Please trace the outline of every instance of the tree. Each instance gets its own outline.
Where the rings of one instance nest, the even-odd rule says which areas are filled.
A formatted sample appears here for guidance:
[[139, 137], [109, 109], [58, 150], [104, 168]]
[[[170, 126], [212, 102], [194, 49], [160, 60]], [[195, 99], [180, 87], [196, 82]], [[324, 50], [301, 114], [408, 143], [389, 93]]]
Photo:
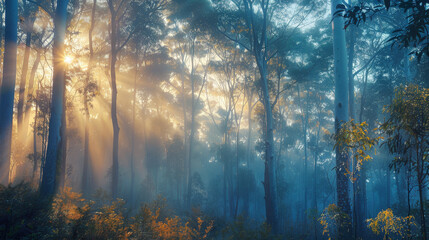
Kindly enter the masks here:
[[[22, 131], [22, 126], [24, 115], [25, 90], [27, 79], [28, 66], [29, 62], [31, 48], [32, 34], [37, 12], [38, 11], [37, 6], [33, 4], [29, 4], [29, 1], [25, 0], [23, 1], [24, 15], [23, 29], [25, 32], [26, 37], [25, 44], [25, 49], [22, 67], [21, 78], [20, 77], [19, 98], [17, 108], [17, 112], [18, 126], [19, 131]], [[24, 136], [27, 134], [24, 132]], [[25, 127], [26, 130], [26, 126]]]
[[429, 42], [426, 36], [428, 35], [429, 31], [427, 27], [429, 23], [429, 18], [427, 6], [427, 0], [384, 0], [382, 4], [375, 4], [367, 3], [356, 6], [352, 6], [348, 5], [347, 7], [339, 2], [336, 6], [338, 10], [337, 14], [344, 16], [346, 20], [346, 27], [352, 24], [358, 25], [362, 22], [366, 22], [367, 18], [372, 19], [373, 15], [384, 10], [390, 11], [388, 9], [396, 8], [406, 13], [407, 24], [396, 29], [392, 33], [393, 35], [390, 40], [395, 44], [402, 48], [412, 47], [414, 49], [409, 53], [416, 55], [419, 61], [424, 54], [429, 55]]
[[13, 113], [16, 73], [17, 49], [17, 35], [18, 13], [18, 0], [8, 0], [5, 4], [6, 9], [5, 30], [5, 48], [3, 68], [3, 78], [0, 93], [0, 110], [1, 114], [0, 119], [0, 175], [0, 184], [8, 185], [9, 181], [9, 174], [11, 150], [12, 130]]
[[[347, 58], [344, 22], [343, 18], [335, 17], [336, 7], [341, 2], [337, 0], [332, 0], [331, 4], [331, 13], [334, 18], [332, 23], [333, 31], [334, 62], [335, 90], [335, 133], [338, 134], [341, 129], [343, 123], [348, 121], [348, 104], [349, 106], [348, 87]], [[336, 174], [337, 196], [337, 204], [347, 217], [340, 219], [345, 222], [340, 222], [338, 231], [340, 239], [348, 239], [351, 233], [351, 229], [350, 218], [351, 214], [349, 194], [349, 181], [346, 175], [349, 168], [348, 154], [341, 147], [337, 145], [335, 152], [336, 152]]]
[[65, 90], [65, 84], [64, 41], [66, 29], [67, 17], [67, 10], [68, 0], [58, 0], [54, 20], [54, 35], [53, 58], [54, 73], [53, 74], [53, 86], [49, 127], [49, 132], [47, 153], [43, 173], [42, 183], [40, 187], [41, 193], [45, 195], [52, 195], [57, 191], [56, 187], [58, 183], [57, 174], [63, 154], [62, 149], [62, 142], [63, 137], [61, 134], [63, 125]]
[[400, 155], [392, 162], [392, 166], [398, 169], [401, 167], [410, 167], [415, 173], [417, 177], [421, 231], [422, 239], [426, 240], [427, 236], [425, 212], [425, 199], [424, 195], [425, 187], [425, 182], [428, 176], [429, 162], [428, 158], [429, 142], [429, 90], [416, 85], [410, 84], [411, 85], [398, 87], [395, 92], [395, 97], [392, 102], [385, 110], [391, 116], [382, 124], [381, 129], [388, 137], [385, 142], [391, 153]]
[[268, 74], [268, 62], [271, 56], [269, 51], [272, 50], [269, 45], [268, 41], [270, 18], [272, 12], [268, 9], [272, 7], [269, 0], [263, 0], [255, 2], [247, 0], [233, 2], [240, 11], [240, 16], [244, 21], [243, 25], [237, 25], [247, 34], [240, 35], [240, 39], [235, 39], [230, 36], [229, 32], [231, 29], [225, 25], [225, 22], [220, 21], [219, 31], [226, 37], [232, 41], [237, 43], [251, 53], [255, 59], [256, 64], [258, 68], [260, 77], [258, 84], [261, 90], [262, 100], [264, 107], [265, 114], [264, 129], [265, 150], [264, 154], [265, 162], [264, 182], [266, 215], [268, 224], [272, 227], [274, 233], [278, 233], [280, 230], [278, 218], [278, 211], [276, 175], [276, 160], [274, 156], [274, 123], [271, 98], [270, 94]]
[[[116, 73], [117, 69], [116, 64], [121, 51], [136, 33], [140, 32], [146, 28], [146, 24], [133, 25], [128, 14], [134, 9], [143, 9], [140, 7], [145, 6], [146, 1], [138, 1], [132, 2], [129, 0], [109, 0], [107, 1], [110, 14], [110, 67], [111, 89], [111, 118], [113, 129], [112, 163], [112, 176], [111, 189], [112, 197], [116, 198], [118, 194], [119, 170], [119, 131], [120, 131], [117, 112], [117, 93], [118, 95]], [[164, 1], [151, 2], [148, 8], [152, 11], [140, 11], [132, 12], [133, 13], [132, 17], [140, 20], [144, 17], [151, 16], [161, 10], [165, 3]], [[125, 27], [127, 21], [131, 28]], [[125, 29], [125, 36], [121, 34]]]
[[97, 4], [97, 0], [93, 0], [91, 11], [90, 25], [88, 33], [89, 53], [88, 66], [87, 75], [85, 79], [85, 84], [83, 92], [84, 98], [85, 123], [84, 150], [83, 168], [82, 179], [82, 191], [84, 194], [88, 194], [91, 187], [90, 186], [91, 173], [90, 166], [91, 166], [90, 161], [89, 133], [90, 109], [90, 103], [91, 99], [94, 95], [93, 91], [96, 86], [91, 79], [91, 75], [93, 64], [94, 57], [93, 38], [93, 31], [95, 27], [95, 17]]

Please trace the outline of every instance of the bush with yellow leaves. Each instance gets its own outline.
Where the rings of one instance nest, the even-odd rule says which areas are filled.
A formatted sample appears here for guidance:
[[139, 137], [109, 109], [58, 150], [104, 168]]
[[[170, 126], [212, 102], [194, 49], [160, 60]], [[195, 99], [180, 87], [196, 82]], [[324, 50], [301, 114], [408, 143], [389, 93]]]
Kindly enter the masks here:
[[334, 204], [330, 204], [327, 208], [325, 208], [321, 215], [319, 219], [319, 223], [321, 224], [323, 228], [323, 232], [322, 233], [323, 235], [327, 235], [329, 239], [335, 239], [338, 235], [338, 229], [340, 229], [343, 227], [339, 225], [342, 224], [350, 222], [349, 220], [349, 216], [342, 211], [341, 208]]
[[413, 216], [399, 217], [394, 215], [392, 210], [389, 208], [378, 213], [377, 217], [369, 219], [367, 219], [368, 225], [372, 232], [378, 235], [383, 234], [383, 240], [392, 239], [402, 239], [411, 237], [411, 227], [416, 225], [415, 220]]
[[[205, 221], [199, 217], [196, 218], [197, 225], [195, 228], [190, 226], [189, 221], [183, 221], [179, 216], [169, 217], [160, 217], [160, 213], [166, 209], [159, 208], [153, 209], [154, 207], [146, 204], [141, 209], [139, 214], [133, 218], [134, 222], [131, 226], [133, 233], [132, 238], [139, 239], [169, 240], [181, 240], [204, 239], [208, 239], [209, 235], [213, 228], [213, 221]], [[161, 202], [165, 202], [165, 200], [161, 200]], [[151, 205], [157, 205], [156, 203]]]

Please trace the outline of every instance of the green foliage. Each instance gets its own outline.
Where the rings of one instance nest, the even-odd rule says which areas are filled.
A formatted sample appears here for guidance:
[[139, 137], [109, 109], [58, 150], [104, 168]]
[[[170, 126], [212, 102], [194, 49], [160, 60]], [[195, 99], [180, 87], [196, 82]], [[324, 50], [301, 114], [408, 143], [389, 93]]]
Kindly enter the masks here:
[[[410, 162], [414, 163], [417, 161], [421, 161], [422, 163], [429, 162], [427, 157], [429, 145], [428, 139], [429, 137], [429, 89], [419, 87], [418, 85], [410, 84], [412, 85], [398, 87], [395, 91], [395, 97], [391, 105], [385, 107], [384, 111], [390, 114], [390, 117], [382, 124], [380, 129], [388, 136], [386, 143], [390, 152], [398, 155], [392, 165], [396, 168], [398, 168]], [[417, 150], [416, 159], [411, 159], [406, 157], [410, 151], [414, 151]]]
[[15, 186], [10, 185], [6, 187], [0, 184], [0, 239], [42, 239], [49, 231], [49, 216], [50, 208], [46, 201], [40, 199], [38, 191], [33, 190], [29, 184], [21, 183]]
[[416, 226], [415, 220], [413, 216], [402, 217], [394, 216], [392, 209], [387, 209], [378, 213], [377, 217], [369, 219], [367, 219], [368, 224], [368, 228], [370, 228], [372, 232], [378, 235], [383, 234], [383, 240], [392, 239], [398, 239], [411, 238], [410, 231], [409, 231], [411, 226]]
[[423, 54], [429, 55], [429, 44], [427, 40], [427, 25], [429, 21], [427, 6], [427, 0], [415, 0], [411, 1], [407, 0], [383, 0], [383, 4], [360, 3], [360, 5], [352, 6], [346, 6], [342, 4], [337, 5], [338, 11], [334, 14], [342, 16], [346, 19], [345, 24], [346, 29], [351, 24], [358, 25], [367, 21], [367, 19], [372, 19], [374, 15], [383, 11], [393, 8], [398, 9], [406, 14], [407, 25], [399, 27], [392, 32], [393, 37], [391, 37], [389, 41], [393, 41], [393, 44], [397, 44], [399, 47], [404, 48], [412, 47], [414, 48], [411, 53], [417, 56], [418, 60], [422, 59]]

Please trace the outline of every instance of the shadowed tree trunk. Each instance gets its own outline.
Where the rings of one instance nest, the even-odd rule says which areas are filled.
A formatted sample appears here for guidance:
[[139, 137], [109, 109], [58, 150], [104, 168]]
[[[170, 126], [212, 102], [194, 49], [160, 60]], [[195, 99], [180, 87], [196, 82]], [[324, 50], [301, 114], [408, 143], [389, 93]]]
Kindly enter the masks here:
[[[36, 57], [33, 63], [29, 78], [28, 91], [27, 95], [29, 96], [31, 95], [33, 99], [35, 98], [34, 85], [35, 76], [41, 60], [41, 54], [40, 50], [37, 50]], [[32, 104], [33, 101], [30, 101], [30, 99], [28, 99], [25, 105], [24, 118], [24, 124], [23, 122], [24, 127], [28, 127], [30, 123], [30, 116], [29, 112], [31, 108]]]
[[32, 34], [35, 18], [32, 13], [27, 1], [24, 1], [24, 26], [26, 33], [26, 38], [24, 55], [23, 60], [21, 76], [20, 81], [19, 94], [19, 98], [17, 108], [18, 130], [24, 134], [20, 137], [26, 137], [27, 131], [27, 126], [22, 126], [24, 115], [25, 89], [26, 85], [28, 68], [29, 61], [31, 48], [31, 42]]
[[118, 13], [114, 5], [113, 0], [109, 0], [108, 3], [111, 16], [111, 22], [110, 20], [111, 30], [110, 36], [111, 44], [110, 70], [111, 84], [111, 118], [113, 130], [112, 160], [112, 165], [111, 172], [112, 176], [111, 185], [111, 194], [114, 199], [118, 196], [119, 167], [118, 158], [119, 130], [120, 130], [118, 122], [117, 113], [117, 96], [116, 73], [116, 64], [118, 52], [117, 43], [118, 32], [117, 25], [117, 15]]
[[14, 99], [16, 75], [17, 49], [17, 35], [18, 13], [18, 0], [7, 0], [5, 3], [6, 14], [5, 12], [5, 47], [3, 67], [3, 78], [0, 90], [0, 170], [0, 184], [7, 185], [9, 181], [10, 158], [11, 152], [12, 128]]
[[61, 136], [61, 130], [63, 122], [64, 110], [65, 71], [64, 56], [64, 41], [66, 29], [67, 11], [68, 0], [58, 0], [54, 20], [54, 34], [53, 57], [53, 86], [49, 127], [49, 131], [48, 144], [45, 163], [43, 173], [42, 182], [40, 188], [40, 192], [44, 195], [50, 196], [55, 193], [55, 188], [57, 185], [57, 162], [62, 160], [62, 153]]

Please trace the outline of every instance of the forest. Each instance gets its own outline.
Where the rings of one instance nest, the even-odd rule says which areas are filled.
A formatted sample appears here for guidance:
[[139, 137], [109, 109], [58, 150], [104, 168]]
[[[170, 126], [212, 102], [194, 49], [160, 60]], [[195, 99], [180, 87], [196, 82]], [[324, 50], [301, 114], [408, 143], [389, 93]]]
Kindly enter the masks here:
[[79, 0], [0, 0], [0, 239], [143, 239], [166, 240], [223, 239], [354, 239], [428, 239], [429, 214], [429, 0]]

